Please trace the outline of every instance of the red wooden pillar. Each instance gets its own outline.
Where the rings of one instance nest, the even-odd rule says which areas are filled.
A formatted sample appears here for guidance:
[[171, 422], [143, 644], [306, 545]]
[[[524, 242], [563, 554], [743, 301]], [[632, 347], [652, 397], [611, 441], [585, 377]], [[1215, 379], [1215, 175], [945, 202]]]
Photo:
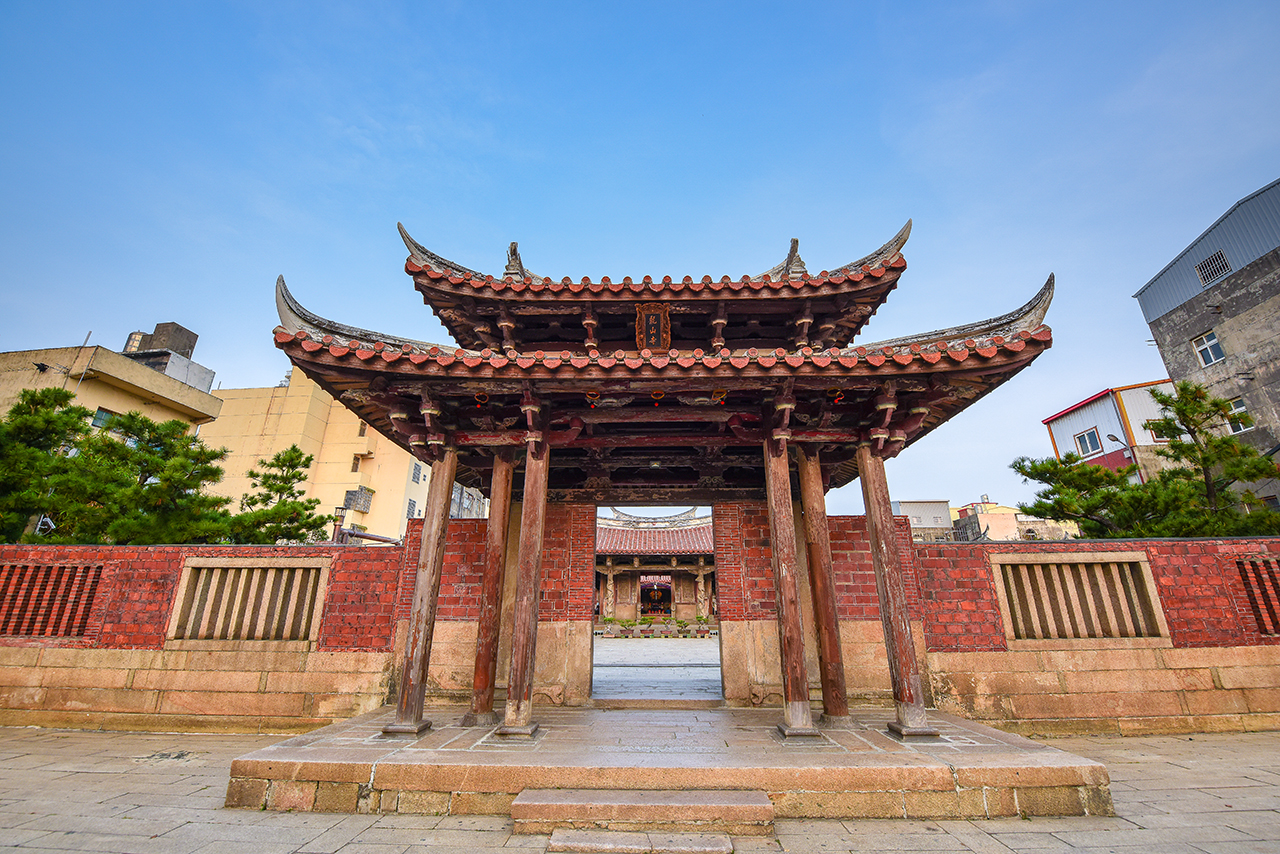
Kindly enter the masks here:
[[490, 489], [490, 503], [479, 615], [471, 708], [461, 721], [462, 726], [490, 726], [498, 723], [498, 717], [493, 708], [494, 693], [500, 626], [502, 578], [505, 562], [514, 462], [514, 455], [508, 448], [495, 453]]
[[764, 442], [765, 475], [770, 528], [771, 552], [776, 591], [783, 693], [783, 723], [777, 727], [786, 737], [819, 735], [814, 726], [808, 694], [801, 612], [796, 574], [797, 554], [788, 460], [785, 440], [769, 439]]
[[423, 706], [438, 599], [452, 491], [457, 469], [457, 450], [445, 447], [440, 459], [431, 464], [415, 587], [395, 721], [384, 727], [383, 733], [418, 735], [431, 726], [431, 721], [423, 719]]
[[921, 680], [909, 619], [905, 586], [883, 459], [874, 455], [869, 445], [860, 445], [857, 450], [859, 477], [862, 484], [868, 529], [897, 717], [888, 728], [902, 736], [936, 736], [940, 731], [929, 723], [924, 704]]
[[549, 462], [549, 450], [545, 442], [530, 442], [527, 451], [518, 556], [510, 671], [504, 721], [497, 731], [498, 735], [532, 737], [539, 725], [531, 721], [531, 702], [535, 663], [544, 525], [546, 512]]
[[810, 583], [818, 640], [819, 666], [825, 720], [846, 719], [849, 715], [835, 594], [834, 574], [824, 493], [817, 449], [812, 447], [808, 452], [797, 444], [797, 463], [806, 537]]

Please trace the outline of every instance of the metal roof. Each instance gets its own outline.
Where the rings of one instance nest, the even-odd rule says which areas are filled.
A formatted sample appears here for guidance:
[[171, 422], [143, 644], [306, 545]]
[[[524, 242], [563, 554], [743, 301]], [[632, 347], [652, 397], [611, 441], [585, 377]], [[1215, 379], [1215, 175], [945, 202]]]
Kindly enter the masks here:
[[1280, 246], [1280, 178], [1235, 204], [1133, 296], [1140, 302], [1146, 321], [1150, 322], [1193, 298], [1219, 279], [1214, 279], [1205, 285], [1195, 267], [1221, 250], [1233, 273]]

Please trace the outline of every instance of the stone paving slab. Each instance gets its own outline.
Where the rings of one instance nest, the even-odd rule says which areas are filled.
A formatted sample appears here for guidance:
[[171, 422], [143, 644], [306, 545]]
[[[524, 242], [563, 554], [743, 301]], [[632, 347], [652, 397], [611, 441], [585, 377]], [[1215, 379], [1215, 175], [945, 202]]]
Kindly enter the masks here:
[[571, 829], [561, 828], [551, 833], [547, 852], [568, 852], [572, 854], [732, 854], [735, 845], [727, 834], [701, 833], [649, 833]]
[[1105, 814], [1111, 810], [1107, 770], [1102, 764], [980, 724], [941, 713], [931, 713], [941, 737], [902, 742], [885, 733], [893, 711], [876, 707], [855, 709], [848, 723], [822, 726], [820, 738], [787, 740], [778, 733], [778, 709], [651, 710], [647, 709], [547, 708], [536, 713], [542, 729], [533, 741], [497, 739], [491, 729], [461, 727], [462, 707], [431, 708], [434, 727], [419, 738], [387, 738], [381, 731], [394, 712], [390, 707], [246, 754], [232, 764], [226, 805], [253, 808], [366, 812], [508, 813], [512, 799], [523, 790], [560, 788], [681, 790], [754, 789], [766, 791], [782, 817], [991, 817], [1005, 815]]
[[[185, 854], [252, 851], [311, 854], [427, 854], [450, 851], [489, 852], [547, 851], [549, 835], [514, 836], [509, 818], [491, 816], [360, 815], [218, 809], [229, 766], [236, 757], [279, 741], [269, 736], [116, 733], [0, 728], [0, 853], [15, 854], [91, 851]], [[810, 852], [826, 854], [885, 851], [1043, 854], [1105, 852], [1136, 854], [1269, 854], [1280, 851], [1280, 809], [1239, 808], [1240, 791], [1255, 791], [1258, 799], [1280, 795], [1280, 732], [1256, 732], [1168, 737], [1078, 737], [1048, 740], [1044, 744], [1108, 764], [1113, 774], [1118, 816], [978, 820], [776, 819], [776, 838], [732, 838], [736, 852]], [[172, 780], [169, 770], [139, 759], [163, 750], [189, 750], [180, 772], [197, 792], [157, 798], [152, 779]], [[111, 833], [83, 828], [77, 816], [116, 816]], [[177, 826], [155, 837], [139, 832], [160, 819]], [[388, 831], [401, 831], [418, 842], [374, 841]], [[1186, 796], [1180, 801], [1161, 796], [1172, 790]], [[1177, 790], [1162, 788], [1161, 781], [1178, 780]], [[131, 827], [130, 815], [149, 824]], [[1178, 835], [1180, 828], [1207, 829]], [[1153, 832], [1170, 832], [1153, 843]]]

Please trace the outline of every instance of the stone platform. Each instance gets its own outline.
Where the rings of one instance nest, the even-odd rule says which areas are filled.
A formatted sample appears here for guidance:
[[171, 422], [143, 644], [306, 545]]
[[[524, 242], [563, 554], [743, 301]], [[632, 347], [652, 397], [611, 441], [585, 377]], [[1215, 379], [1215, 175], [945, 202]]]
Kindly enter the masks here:
[[758, 790], [768, 793], [777, 817], [872, 818], [962, 818], [1113, 814], [1107, 769], [1103, 764], [947, 714], [930, 712], [942, 735], [904, 743], [885, 733], [892, 711], [882, 708], [857, 708], [847, 723], [821, 726], [821, 738], [784, 740], [777, 731], [779, 709], [651, 709], [537, 708], [541, 730], [532, 741], [502, 740], [489, 728], [461, 728], [462, 707], [429, 707], [433, 728], [416, 738], [386, 738], [380, 732], [395, 710], [386, 708], [248, 753], [233, 761], [225, 805], [257, 809], [363, 813], [510, 814], [513, 800], [525, 789]]

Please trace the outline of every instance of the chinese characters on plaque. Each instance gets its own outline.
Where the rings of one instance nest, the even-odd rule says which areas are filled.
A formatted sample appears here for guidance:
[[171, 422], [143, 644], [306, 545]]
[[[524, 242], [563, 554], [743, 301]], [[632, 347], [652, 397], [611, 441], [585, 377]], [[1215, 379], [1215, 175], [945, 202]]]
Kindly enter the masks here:
[[636, 332], [637, 350], [648, 349], [655, 352], [669, 350], [671, 346], [670, 331], [670, 324], [667, 305], [660, 303], [643, 303], [636, 306], [637, 315]]

